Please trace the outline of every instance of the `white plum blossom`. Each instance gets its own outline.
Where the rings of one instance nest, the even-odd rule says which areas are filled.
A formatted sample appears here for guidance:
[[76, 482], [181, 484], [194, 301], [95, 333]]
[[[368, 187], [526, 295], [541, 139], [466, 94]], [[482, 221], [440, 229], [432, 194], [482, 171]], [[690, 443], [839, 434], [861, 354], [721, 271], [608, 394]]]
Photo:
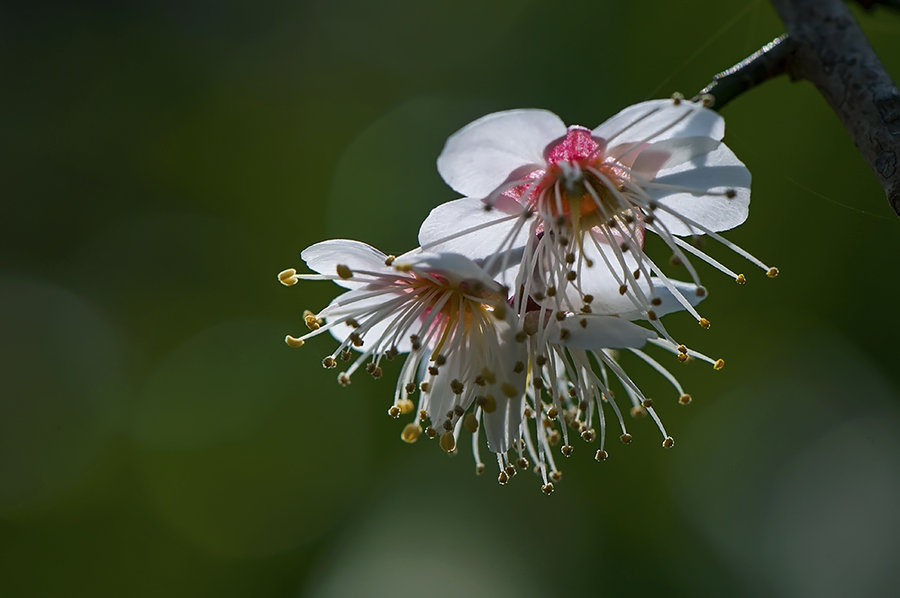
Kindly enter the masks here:
[[507, 291], [473, 262], [457, 254], [430, 254], [415, 250], [399, 257], [389, 256], [364, 243], [350, 240], [329, 240], [314, 245], [301, 252], [301, 257], [316, 274], [298, 274], [293, 268], [278, 274], [282, 283], [291, 286], [302, 280], [330, 280], [348, 289], [318, 313], [307, 312], [304, 317], [310, 331], [300, 337], [286, 336], [287, 345], [298, 348], [313, 337], [329, 331], [339, 344], [322, 362], [325, 368], [335, 368], [341, 360], [350, 364], [337, 378], [342, 385], [348, 385], [354, 372], [363, 367], [375, 378], [382, 377], [382, 361], [406, 353], [396, 385], [394, 402], [388, 412], [395, 418], [414, 411], [412, 397], [418, 394], [417, 421], [406, 425], [401, 436], [406, 442], [415, 442], [423, 431], [419, 422], [431, 421], [425, 432], [431, 439], [440, 435], [440, 445], [446, 452], [453, 452], [462, 426], [477, 434], [483, 426], [490, 450], [501, 455], [501, 466], [506, 466], [503, 456], [517, 437], [523, 409], [526, 359], [525, 345], [515, 340], [514, 314], [507, 307]]
[[688, 255], [697, 257], [742, 283], [747, 280], [696, 247], [701, 236], [708, 235], [775, 277], [777, 272], [717, 233], [741, 224], [748, 215], [750, 172], [723, 142], [724, 122], [718, 114], [698, 103], [677, 99], [648, 101], [627, 108], [592, 130], [578, 126], [568, 127], [551, 111], [531, 109], [498, 112], [476, 120], [450, 137], [438, 159], [438, 170], [450, 187], [467, 197], [435, 207], [420, 229], [419, 242], [425, 250], [453, 251], [484, 262], [486, 268], [501, 271], [514, 264], [517, 279], [503, 281], [519, 291], [515, 308], [521, 313], [528, 297], [550, 302], [556, 310], [577, 312], [612, 286], [647, 319], [654, 321], [655, 289], [665, 287], [704, 328], [710, 325], [643, 248], [647, 230], [661, 238], [674, 263], [685, 265], [699, 294], [705, 293]]

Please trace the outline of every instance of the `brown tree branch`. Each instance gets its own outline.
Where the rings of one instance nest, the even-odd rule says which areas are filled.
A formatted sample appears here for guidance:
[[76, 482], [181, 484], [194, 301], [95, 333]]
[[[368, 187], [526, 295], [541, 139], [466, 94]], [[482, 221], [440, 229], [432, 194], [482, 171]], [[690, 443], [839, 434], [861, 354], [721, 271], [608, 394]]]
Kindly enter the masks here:
[[863, 34], [845, 3], [840, 0], [771, 0], [784, 23], [794, 48], [787, 64], [787, 71], [793, 80], [806, 80], [813, 83], [839, 118], [880, 182], [894, 210], [900, 215], [900, 93]]

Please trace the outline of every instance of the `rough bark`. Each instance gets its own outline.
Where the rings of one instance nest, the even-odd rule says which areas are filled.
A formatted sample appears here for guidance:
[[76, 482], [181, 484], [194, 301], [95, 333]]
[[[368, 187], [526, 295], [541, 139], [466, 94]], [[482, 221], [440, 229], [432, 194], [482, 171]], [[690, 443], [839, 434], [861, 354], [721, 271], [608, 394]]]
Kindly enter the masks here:
[[866, 39], [845, 3], [839, 0], [772, 0], [773, 5], [785, 24], [792, 46], [792, 53], [787, 61], [787, 71], [793, 80], [807, 80], [817, 88], [837, 115], [867, 162], [874, 171], [895, 211], [900, 215], [900, 93]]

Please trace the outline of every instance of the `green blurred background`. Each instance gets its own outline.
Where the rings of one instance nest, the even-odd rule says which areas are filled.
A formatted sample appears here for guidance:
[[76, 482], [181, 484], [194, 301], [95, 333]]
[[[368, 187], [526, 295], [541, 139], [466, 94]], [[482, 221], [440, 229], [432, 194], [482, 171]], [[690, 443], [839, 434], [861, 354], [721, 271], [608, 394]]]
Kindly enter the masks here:
[[[896, 302], [900, 229], [878, 185], [833, 114], [809, 85], [774, 80], [727, 106], [727, 141], [755, 175], [751, 218], [728, 237], [782, 269], [773, 282], [726, 251], [711, 251], [751, 278], [742, 288], [707, 267], [709, 332], [673, 315], [671, 329], [729, 365], [721, 373], [699, 363], [673, 368], [696, 400], [684, 409], [664, 382], [638, 363], [625, 364], [656, 403], [677, 447], [665, 452], [651, 420], [633, 421], [634, 444], [610, 446], [610, 461], [594, 463], [590, 446], [579, 443], [552, 498], [527, 474], [500, 488], [493, 472], [476, 478], [466, 442], [457, 458], [447, 458], [434, 443], [402, 444], [402, 423], [387, 417], [393, 383], [360, 376], [345, 390], [318, 363], [333, 345], [324, 338], [290, 351], [281, 338], [303, 331], [301, 311], [322, 307], [337, 291], [325, 282], [282, 288], [274, 274], [299, 263], [298, 250], [327, 237], [359, 238], [393, 253], [414, 247], [418, 224], [437, 203], [456, 198], [438, 177], [433, 163], [449, 133], [484, 113], [514, 107], [545, 107], [572, 123], [594, 126], [628, 103], [702, 88], [713, 76], [782, 31], [767, 1], [556, 2], [459, 0], [435, 3], [330, 1], [235, 4], [162, 1], [141, 3], [36, 3], [0, 9], [2, 215], [0, 224], [0, 595], [7, 596], [416, 596], [683, 595], [880, 596], [900, 583], [900, 418]], [[890, 72], [900, 78], [900, 14], [881, 12], [857, 15]]]

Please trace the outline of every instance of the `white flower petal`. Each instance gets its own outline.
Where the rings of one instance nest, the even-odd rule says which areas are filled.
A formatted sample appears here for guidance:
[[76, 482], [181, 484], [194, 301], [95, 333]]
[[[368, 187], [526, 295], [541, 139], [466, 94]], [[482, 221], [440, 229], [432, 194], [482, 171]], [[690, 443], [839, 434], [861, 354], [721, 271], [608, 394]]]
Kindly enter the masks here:
[[528, 240], [529, 226], [522, 226], [518, 219], [498, 210], [485, 211], [485, 205], [480, 199], [464, 198], [442, 204], [433, 209], [420, 227], [418, 238], [420, 245], [428, 251], [436, 251], [457, 253], [474, 260], [481, 260], [491, 256], [501, 249], [502, 242], [513, 232], [515, 227], [519, 227], [508, 247], [521, 247]]
[[[353, 240], [339, 239], [319, 242], [301, 251], [301, 259], [313, 270], [321, 274], [330, 275], [335, 275], [338, 264], [349, 267], [351, 271], [358, 270], [364, 270], [388, 273], [392, 270], [385, 263], [386, 255], [368, 244]], [[356, 288], [365, 284], [365, 282], [337, 279], [334, 283], [347, 288]]]
[[516, 170], [527, 165], [541, 165], [545, 163], [544, 151], [549, 143], [565, 135], [567, 128], [560, 118], [550, 111], [534, 109], [518, 109], [489, 114], [469, 124], [452, 135], [447, 141], [437, 161], [438, 171], [446, 182], [455, 190], [464, 195], [483, 198], [487, 196], [501, 184]]
[[680, 137], [708, 137], [718, 141], [724, 137], [724, 119], [717, 113], [693, 102], [683, 101], [676, 105], [672, 99], [665, 100], [653, 100], [633, 105], [621, 111], [597, 127], [592, 132], [594, 136], [603, 138], [612, 144], [647, 142], [651, 142]]
[[[653, 183], [682, 187], [697, 191], [697, 193], [680, 192], [663, 189], [648, 189], [650, 196], [675, 212], [714, 231], [728, 230], [744, 222], [748, 216], [751, 176], [749, 171], [730, 149], [723, 144], [705, 156], [702, 167], [687, 163], [660, 172]], [[683, 236], [700, 231], [693, 230], [676, 217], [663, 210], [656, 210], [656, 216], [674, 235]], [[734, 190], [735, 196], [730, 198], [723, 195], [729, 189]]]
[[571, 349], [588, 350], [638, 348], [644, 345], [647, 340], [657, 336], [655, 332], [632, 323], [622, 318], [589, 314], [572, 316], [561, 322], [554, 319], [548, 325], [548, 339], [553, 343], [559, 344]]
[[689, 161], [696, 159], [700, 161], [701, 157], [715, 150], [722, 143], [708, 137], [680, 137], [656, 142], [648, 145], [642, 149], [635, 159], [631, 168], [632, 173], [646, 180], [653, 180], [661, 170], [670, 170]]

